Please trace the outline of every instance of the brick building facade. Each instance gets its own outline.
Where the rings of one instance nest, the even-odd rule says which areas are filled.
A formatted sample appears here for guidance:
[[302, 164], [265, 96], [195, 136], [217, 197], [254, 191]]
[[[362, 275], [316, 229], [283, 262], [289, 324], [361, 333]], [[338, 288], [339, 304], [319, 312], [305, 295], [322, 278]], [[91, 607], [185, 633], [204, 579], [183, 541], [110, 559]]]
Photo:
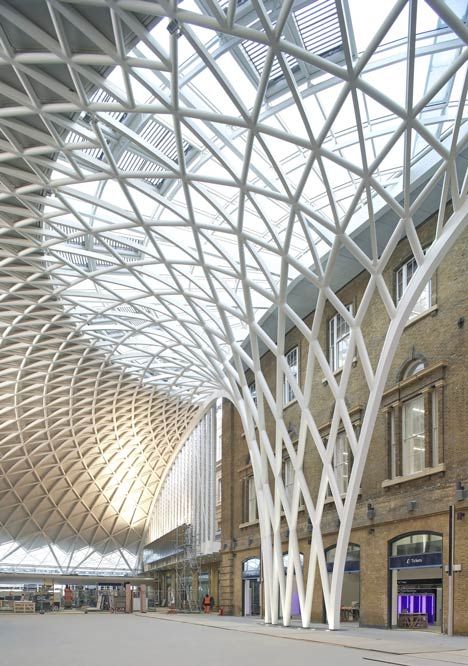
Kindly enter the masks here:
[[[344, 618], [359, 618], [362, 626], [392, 627], [403, 622], [401, 616], [423, 604], [431, 626], [447, 631], [447, 575], [443, 567], [448, 561], [449, 505], [455, 505], [455, 562], [462, 567], [455, 575], [454, 632], [468, 634], [468, 614], [465, 601], [468, 594], [468, 502], [460, 485], [468, 481], [467, 342], [468, 282], [468, 236], [466, 232], [439, 267], [407, 325], [392, 364], [365, 469], [353, 525], [342, 599]], [[256, 511], [249, 454], [240, 419], [232, 404], [226, 401], [223, 406], [223, 447], [222, 470], [223, 496], [221, 530], [220, 603], [232, 614], [262, 614], [260, 535]], [[384, 276], [396, 300], [411, 278], [412, 254], [406, 238], [397, 245]], [[375, 362], [389, 323], [382, 301], [375, 299], [362, 325], [371, 362]], [[368, 395], [360, 359], [355, 359], [346, 400], [354, 428], [358, 430]], [[325, 378], [318, 372], [314, 380], [312, 409], [324, 441], [329, 430], [333, 402]], [[339, 354], [338, 338], [341, 334], [332, 307], [324, 314], [320, 342], [323, 352]], [[321, 469], [315, 447], [308, 444], [304, 464], [304, 473], [313, 498], [317, 495]], [[367, 278], [362, 272], [338, 292], [342, 302], [356, 308], [366, 288]], [[326, 548], [336, 544], [337, 514], [332, 501], [326, 505], [321, 527]], [[343, 446], [334, 461], [344, 494], [353, 458], [343, 436]], [[301, 333], [294, 327], [287, 336], [287, 350], [296, 353], [300, 384], [305, 372], [306, 354], [301, 352]], [[311, 528], [304, 511], [300, 511], [298, 522], [301, 552], [307, 569]], [[285, 420], [292, 438], [297, 435], [300, 413], [297, 403], [292, 402], [285, 409]], [[276, 364], [269, 351], [262, 358], [262, 371], [274, 391]], [[312, 614], [313, 621], [322, 621], [325, 615], [318, 576]], [[433, 239], [436, 221], [432, 218], [418, 229], [423, 247]], [[289, 469], [286, 454], [283, 463], [283, 479], [287, 493]], [[286, 554], [288, 529], [283, 517], [281, 534]], [[332, 566], [333, 550], [329, 550], [328, 567]], [[310, 327], [313, 313], [304, 320]], [[275, 431], [271, 418], [269, 436]]]

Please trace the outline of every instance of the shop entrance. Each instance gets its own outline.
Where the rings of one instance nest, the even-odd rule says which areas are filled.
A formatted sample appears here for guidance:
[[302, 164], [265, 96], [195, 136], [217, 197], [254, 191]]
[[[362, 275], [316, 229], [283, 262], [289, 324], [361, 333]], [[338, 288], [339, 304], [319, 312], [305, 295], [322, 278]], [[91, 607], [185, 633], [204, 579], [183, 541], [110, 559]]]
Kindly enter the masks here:
[[[299, 618], [301, 614], [301, 610], [297, 585], [296, 574], [293, 577], [292, 591], [291, 602], [291, 618]], [[289, 554], [284, 552], [283, 557], [283, 564], [285, 576], [287, 572], [289, 560]], [[303, 552], [299, 554], [301, 568], [303, 571], [304, 561], [304, 557]], [[281, 618], [283, 617], [281, 602], [279, 602], [278, 611], [278, 617]]]
[[415, 533], [396, 539], [391, 545], [389, 563], [391, 575], [391, 623], [393, 627], [412, 629], [431, 629], [441, 631], [442, 627], [442, 612], [443, 590], [442, 567], [442, 536], [438, 534], [426, 533]]
[[[352, 621], [358, 622], [360, 618], [360, 547], [358, 544], [350, 543], [347, 552], [345, 566], [345, 574], [343, 580], [340, 617], [342, 622]], [[325, 553], [330, 583], [333, 570], [336, 551], [336, 545], [327, 549]], [[325, 607], [324, 609], [324, 622], [325, 620]]]
[[260, 559], [255, 556], [244, 561], [242, 567], [242, 612], [243, 616], [260, 615]]
[[243, 616], [260, 615], [260, 608], [259, 581], [256, 579], [252, 579], [248, 580], [244, 580], [244, 609]]
[[202, 605], [204, 596], [211, 593], [209, 582], [209, 571], [204, 571], [199, 573], [198, 578], [198, 597], [199, 607], [202, 608]]

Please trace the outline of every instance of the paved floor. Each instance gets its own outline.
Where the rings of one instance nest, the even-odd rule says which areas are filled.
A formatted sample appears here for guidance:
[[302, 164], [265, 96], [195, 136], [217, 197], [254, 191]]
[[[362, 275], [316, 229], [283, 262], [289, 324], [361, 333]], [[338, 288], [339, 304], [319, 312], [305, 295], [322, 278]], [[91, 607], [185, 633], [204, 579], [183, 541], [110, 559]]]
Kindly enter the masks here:
[[452, 639], [442, 636], [409, 632], [389, 632], [366, 629], [347, 629], [337, 632], [328, 632], [322, 629], [308, 630], [266, 627], [257, 621], [238, 618], [190, 616], [173, 616], [161, 612], [147, 615], [68, 614], [26, 615], [5, 615], [0, 617], [0, 666], [132, 666], [136, 665], [179, 666], [297, 666], [370, 666], [380, 664], [395, 664], [399, 666], [446, 666], [450, 664], [468, 664], [468, 639], [457, 637]]
[[314, 625], [309, 629], [303, 629], [298, 621], [294, 621], [291, 627], [265, 625], [259, 618], [244, 618], [228, 616], [223, 617], [213, 614], [208, 616], [201, 614], [169, 614], [161, 609], [156, 613], [149, 613], [143, 617], [175, 622], [201, 625], [244, 632], [296, 640], [360, 649], [385, 652], [391, 654], [410, 654], [415, 653], [457, 651], [468, 648], [468, 638], [456, 636], [451, 638], [438, 632], [398, 630], [385, 630], [366, 628], [360, 628], [357, 624], [343, 623], [339, 631], [329, 631], [325, 625]]

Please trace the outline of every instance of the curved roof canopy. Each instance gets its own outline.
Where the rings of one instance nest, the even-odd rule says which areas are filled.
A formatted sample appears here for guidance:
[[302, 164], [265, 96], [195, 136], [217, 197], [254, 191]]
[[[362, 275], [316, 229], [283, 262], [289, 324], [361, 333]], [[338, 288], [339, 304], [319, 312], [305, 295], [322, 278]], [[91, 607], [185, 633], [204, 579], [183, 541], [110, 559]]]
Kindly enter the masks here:
[[[4, 346], [16, 340], [18, 353], [3, 372], [8, 390], [5, 406], [19, 430], [1, 435], [4, 490], [17, 510], [26, 503], [25, 480], [14, 476], [28, 468], [32, 487], [48, 493], [32, 451], [53, 448], [57, 434], [49, 413], [56, 400], [68, 400], [60, 447], [73, 443], [57, 477], [73, 486], [72, 467], [80, 460], [92, 480], [89, 460], [106, 460], [106, 448], [99, 445], [101, 429], [116, 428], [126, 403], [115, 399], [124, 384], [137, 392], [141, 407], [130, 397], [132, 414], [142, 414], [144, 400], [159, 400], [156, 412], [172, 414], [150, 437], [135, 468], [131, 438], [120, 447], [133, 474], [145, 471], [153, 478], [148, 493], [157, 492], [157, 466], [178, 443], [196, 405], [218, 395], [235, 396], [239, 381], [233, 354], [249, 365], [242, 343], [253, 330], [269, 349], [275, 345], [258, 324], [303, 279], [311, 291], [333, 270], [340, 251], [359, 263], [360, 270], [376, 261], [384, 247], [379, 222], [386, 211], [392, 225], [405, 216], [407, 233], [412, 233], [412, 217], [431, 210], [430, 195], [443, 176], [441, 167], [461, 153], [465, 143], [466, 50], [466, 3], [461, 0], [386, 0], [370, 5], [359, 0], [187, 0], [179, 3], [130, 0], [0, 0], [0, 202], [3, 255], [1, 292]], [[49, 544], [61, 536], [33, 500], [27, 518], [2, 518], [10, 544], [37, 533]], [[82, 394], [74, 378], [91, 354], [120, 388], [107, 403], [99, 369], [84, 374]], [[92, 453], [84, 449], [72, 424], [92, 410], [94, 420], [102, 407], [102, 424], [93, 426]], [[31, 417], [25, 406], [18, 411], [29, 381], [43, 399], [32, 438], [26, 435]], [[58, 496], [59, 524], [75, 523], [75, 537], [86, 528]], [[110, 549], [123, 513], [95, 541]], [[95, 500], [103, 489], [97, 484], [89, 491]], [[65, 353], [67, 372], [58, 370]], [[56, 373], [60, 388], [51, 389]], [[12, 443], [19, 453], [11, 458]]]

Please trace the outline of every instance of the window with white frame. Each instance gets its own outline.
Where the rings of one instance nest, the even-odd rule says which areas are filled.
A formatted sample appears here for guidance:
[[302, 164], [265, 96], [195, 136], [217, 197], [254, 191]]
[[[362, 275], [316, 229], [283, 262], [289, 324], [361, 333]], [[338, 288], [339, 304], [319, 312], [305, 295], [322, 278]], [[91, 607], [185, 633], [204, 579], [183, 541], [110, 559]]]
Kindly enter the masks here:
[[[293, 498], [294, 478], [294, 468], [291, 459], [288, 458], [283, 461], [282, 473], [282, 477], [284, 485], [286, 496], [290, 504]], [[299, 506], [301, 507], [303, 504], [303, 499], [301, 491], [299, 497]]]
[[[339, 495], [344, 495], [347, 493], [354, 459], [348, 436], [341, 421], [339, 426], [332, 458], [332, 466], [338, 489]], [[349, 413], [356, 442], [359, 438], [362, 416], [362, 410], [361, 406], [355, 406]], [[329, 438], [331, 423], [323, 427], [322, 432], [323, 443], [329, 448], [331, 445]], [[327, 498], [332, 496], [330, 485], [327, 486]]]
[[338, 432], [333, 459], [333, 465], [335, 476], [340, 494], [346, 494], [348, 487], [352, 463], [352, 455], [347, 436], [344, 431], [339, 433]]
[[[396, 271], [396, 300], [397, 304], [401, 299], [413, 276], [417, 269], [417, 262], [413, 256]], [[432, 304], [432, 284], [430, 280], [424, 288], [417, 301], [414, 305], [411, 313], [409, 319], [416, 317], [426, 311], [429, 310]]]
[[258, 518], [257, 505], [257, 500], [255, 487], [254, 480], [253, 476], [248, 478], [248, 522], [252, 522]]
[[221, 473], [220, 471], [216, 478], [216, 504], [220, 504], [222, 500], [222, 480]]
[[438, 465], [440, 461], [439, 458], [439, 397], [436, 391], [432, 391], [431, 396], [431, 414], [432, 456], [432, 466]]
[[389, 427], [388, 427], [390, 442], [390, 478], [395, 478], [398, 474], [398, 440], [396, 430], [395, 415], [392, 409], [390, 413]]
[[291, 459], [288, 459], [283, 462], [283, 481], [285, 489], [285, 492], [289, 502], [293, 501], [292, 500], [294, 483], [294, 471]]
[[[329, 320], [328, 332], [329, 342], [329, 361], [332, 372], [340, 369], [344, 364], [349, 345], [350, 335], [350, 330], [348, 322], [338, 313]], [[353, 310], [352, 304], [348, 304], [346, 308], [351, 314]]]
[[257, 398], [256, 383], [257, 382], [253, 381], [248, 386], [249, 391], [255, 405], [257, 405]]
[[393, 479], [412, 475], [439, 466], [442, 461], [442, 448], [441, 434], [443, 430], [441, 423], [443, 415], [443, 401], [445, 365], [441, 363], [427, 369], [422, 361], [416, 361], [408, 365], [399, 384], [385, 393], [383, 397], [384, 410], [387, 416], [387, 431], [389, 442], [389, 477]]
[[251, 523], [257, 520], [258, 517], [257, 500], [254, 479], [253, 475], [246, 477], [242, 480], [243, 486], [243, 496], [242, 519], [242, 523]]
[[404, 476], [416, 473], [422, 471], [425, 467], [425, 418], [424, 399], [422, 395], [418, 396], [403, 403], [402, 412], [403, 416], [402, 421], [402, 472]]
[[[291, 373], [295, 378], [298, 383], [299, 381], [299, 351], [297, 346], [288, 352], [286, 356], [286, 360], [287, 364], [290, 369]], [[283, 402], [285, 405], [295, 400], [295, 396], [293, 391], [287, 379], [286, 374], [283, 377]]]

